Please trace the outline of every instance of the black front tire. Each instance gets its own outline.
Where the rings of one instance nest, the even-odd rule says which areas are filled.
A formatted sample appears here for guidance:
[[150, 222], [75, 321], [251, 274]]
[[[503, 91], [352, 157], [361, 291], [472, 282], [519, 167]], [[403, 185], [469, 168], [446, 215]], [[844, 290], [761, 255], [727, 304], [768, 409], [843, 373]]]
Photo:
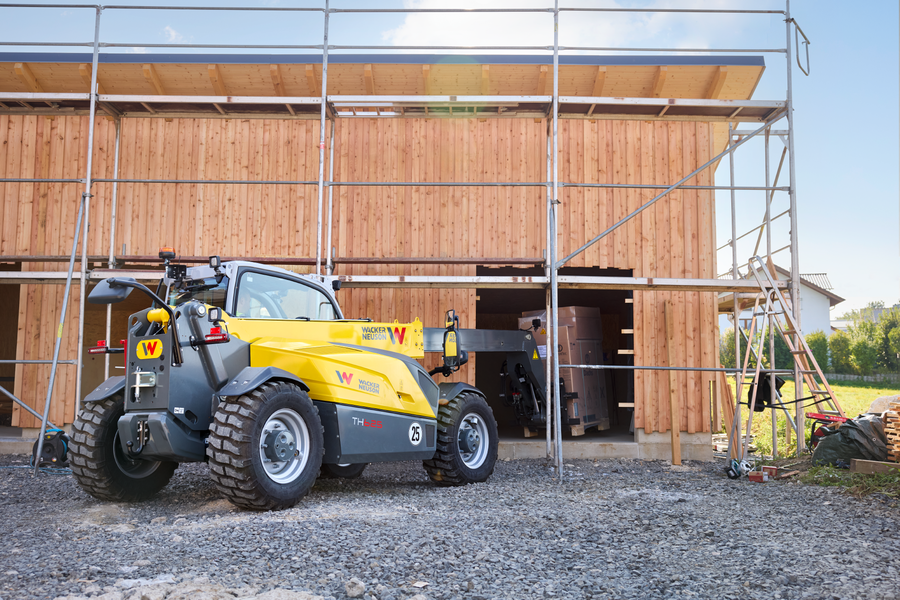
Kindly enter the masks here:
[[74, 424], [69, 448], [71, 469], [80, 487], [95, 498], [111, 501], [139, 501], [149, 498], [167, 485], [179, 463], [168, 461], [150, 461], [130, 458], [123, 449], [118, 437], [117, 426], [119, 418], [124, 415], [124, 402], [121, 396], [85, 404]]
[[318, 412], [305, 391], [295, 384], [283, 382], [270, 382], [247, 394], [221, 403], [216, 412], [208, 440], [207, 454], [213, 482], [226, 499], [239, 507], [254, 510], [278, 510], [291, 507], [301, 500], [313, 486], [320, 469], [324, 452], [324, 434]]
[[422, 462], [431, 480], [440, 485], [449, 486], [457, 486], [486, 481], [492, 473], [497, 458], [499, 439], [496, 422], [489, 406], [481, 396], [470, 392], [464, 392], [439, 408], [438, 416], [437, 450], [433, 459]]
[[359, 478], [369, 463], [356, 463], [343, 465], [335, 464], [323, 464], [320, 476], [327, 478], [333, 478], [354, 479]]

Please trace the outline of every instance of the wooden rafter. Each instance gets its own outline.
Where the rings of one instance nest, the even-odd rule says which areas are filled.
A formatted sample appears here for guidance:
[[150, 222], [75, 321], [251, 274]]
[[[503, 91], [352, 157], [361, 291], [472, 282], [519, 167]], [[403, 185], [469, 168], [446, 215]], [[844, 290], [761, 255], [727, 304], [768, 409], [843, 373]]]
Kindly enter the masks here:
[[658, 98], [663, 97], [662, 94], [668, 73], [668, 68], [664, 66], [660, 66], [655, 74], [652, 89], [651, 97]]
[[712, 82], [706, 93], [706, 98], [711, 99], [718, 99], [725, 84], [728, 73], [728, 66], [721, 66], [716, 69]]
[[488, 95], [490, 91], [490, 65], [482, 65], [481, 88], [481, 95]]
[[[423, 80], [424, 84], [425, 95], [432, 95], [431, 70], [431, 65], [422, 65]], [[427, 116], [429, 112], [428, 106], [425, 106], [424, 109]]]
[[305, 67], [305, 73], [311, 96], [321, 96], [321, 90], [315, 70], [315, 66], [311, 64], [307, 64]]
[[276, 96], [286, 96], [285, 89], [281, 72], [280, 65], [270, 63], [269, 68], [270, 75], [274, 90]]
[[[91, 88], [92, 70], [92, 65], [89, 63], [79, 64], [79, 73], [82, 79], [87, 86], [90, 94], [92, 92]], [[98, 72], [97, 81], [97, 90], [99, 94], [106, 94], [104, 87], [100, 81]]]
[[228, 96], [228, 94], [221, 71], [218, 64], [208, 64], [208, 74], [214, 90], [215, 94], [221, 96]]
[[28, 64], [19, 62], [21, 63], [15, 63], [14, 70], [18, 78], [26, 85], [30, 92], [35, 93], [44, 93], [43, 89], [34, 76]]
[[431, 72], [430, 74], [431, 65], [422, 65], [422, 69], [424, 85], [425, 95], [431, 95], [432, 93]]
[[[605, 85], [607, 73], [607, 66], [598, 66], [591, 95], [594, 97], [602, 97]], [[588, 116], [592, 115], [596, 105], [592, 104], [589, 109], [587, 114]]]
[[144, 64], [142, 67], [143, 74], [145, 78], [151, 85], [158, 95], [166, 95], [165, 89], [160, 80], [153, 64]]
[[607, 75], [607, 66], [598, 66], [591, 95], [595, 97], [602, 97]]
[[[278, 64], [270, 64], [269, 67], [270, 77], [272, 81], [274, 90], [276, 96], [286, 96], [286, 92], [280, 67]], [[285, 104], [286, 107], [292, 116], [297, 114], [291, 105]]]
[[371, 95], [375, 95], [375, 87], [373, 73], [371, 64], [365, 64], [363, 70], [365, 86], [366, 94]]
[[547, 83], [547, 75], [550, 68], [546, 65], [542, 65], [540, 68], [540, 72], [538, 80], [537, 95], [546, 95]]

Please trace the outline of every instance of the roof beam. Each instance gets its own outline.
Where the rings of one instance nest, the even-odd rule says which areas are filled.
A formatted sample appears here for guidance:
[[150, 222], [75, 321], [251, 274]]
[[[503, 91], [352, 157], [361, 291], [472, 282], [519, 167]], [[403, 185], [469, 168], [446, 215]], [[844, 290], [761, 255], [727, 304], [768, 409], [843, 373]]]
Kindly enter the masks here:
[[[89, 89], [89, 93], [95, 93], [91, 88], [92, 72], [92, 65], [89, 63], [79, 64], [79, 73], [82, 79]], [[106, 94], [105, 88], [100, 81], [98, 72], [97, 81], [97, 93], [102, 94]]]
[[657, 98], [663, 97], [662, 94], [668, 73], [668, 68], [664, 66], [660, 66], [655, 74], [652, 89], [652, 97]]
[[144, 64], [142, 68], [143, 74], [146, 80], [150, 83], [154, 90], [159, 95], [167, 95], [153, 64]]
[[208, 64], [208, 74], [214, 90], [215, 95], [224, 96], [228, 96], [228, 94], [221, 71], [218, 64]]
[[547, 82], [547, 74], [550, 68], [546, 65], [542, 65], [540, 68], [540, 74], [539, 74], [537, 90], [536, 95], [545, 95], [546, 88]]
[[[595, 78], [592, 92], [592, 96], [597, 97], [602, 97], [606, 79], [607, 71], [607, 66], [598, 66]], [[586, 115], [591, 116], [597, 104], [592, 104]]]
[[707, 91], [706, 96], [707, 99], [718, 99], [725, 83], [728, 73], [728, 66], [719, 66], [716, 70], [712, 81]]
[[269, 67], [270, 77], [273, 84], [274, 90], [276, 96], [286, 96], [285, 89], [281, 72], [280, 65], [274, 64], [270, 64]]
[[315, 96], [321, 96], [321, 90], [315, 70], [314, 65], [308, 63], [305, 67], [305, 72], [308, 85], [310, 91], [310, 95]]
[[432, 95], [432, 90], [431, 75], [430, 71], [431, 69], [431, 65], [422, 65], [422, 69], [424, 84], [425, 95]]
[[[286, 96], [286, 92], [280, 67], [278, 64], [270, 64], [269, 67], [270, 75], [276, 96]], [[296, 112], [290, 104], [285, 104], [286, 107], [292, 116], [296, 116]]]
[[481, 95], [489, 95], [490, 87], [490, 65], [482, 65], [481, 90]]
[[[422, 65], [423, 80], [424, 82], [425, 95], [432, 95], [431, 72], [430, 74], [431, 65]], [[424, 109], [426, 116], [429, 114], [429, 110], [427, 104]]]
[[34, 76], [28, 64], [20, 62], [21, 63], [15, 63], [14, 70], [17, 76], [26, 86], [30, 92], [37, 93], [44, 93], [43, 89]]
[[371, 64], [365, 64], [363, 73], [364, 75], [365, 86], [366, 94], [371, 95], [375, 95], [375, 87], [373, 73]]

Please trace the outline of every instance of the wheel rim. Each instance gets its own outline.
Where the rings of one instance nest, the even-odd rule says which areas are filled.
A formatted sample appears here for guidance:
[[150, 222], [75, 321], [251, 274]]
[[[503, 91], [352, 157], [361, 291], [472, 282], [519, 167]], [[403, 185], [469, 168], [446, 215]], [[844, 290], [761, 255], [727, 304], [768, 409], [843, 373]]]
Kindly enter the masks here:
[[159, 466], [159, 461], [134, 460], [129, 457], [122, 448], [118, 433], [116, 431], [113, 442], [113, 455], [115, 463], [121, 472], [128, 477], [136, 479], [141, 479], [146, 477], [153, 473]]
[[290, 409], [281, 409], [272, 414], [264, 424], [259, 443], [259, 456], [266, 474], [272, 481], [281, 484], [289, 483], [297, 479], [301, 474], [308, 461], [310, 442], [309, 431], [304, 421], [297, 412]]
[[469, 469], [476, 469], [484, 463], [487, 457], [489, 445], [489, 437], [488, 428], [483, 418], [474, 413], [468, 413], [460, 422], [458, 437], [458, 445], [462, 461]]

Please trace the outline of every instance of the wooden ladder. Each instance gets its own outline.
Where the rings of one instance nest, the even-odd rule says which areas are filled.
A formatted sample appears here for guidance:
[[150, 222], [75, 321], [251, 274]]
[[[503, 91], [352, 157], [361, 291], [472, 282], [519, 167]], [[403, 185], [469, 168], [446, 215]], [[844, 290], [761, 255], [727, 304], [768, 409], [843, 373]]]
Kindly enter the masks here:
[[[753, 350], [753, 341], [756, 334], [758, 317], [767, 317], [787, 345], [804, 384], [808, 387], [817, 407], [826, 402], [837, 415], [846, 416], [791, 313], [791, 306], [777, 286], [777, 282], [759, 255], [749, 261], [750, 272], [760, 286], [760, 292], [755, 301], [747, 338], [748, 342], [738, 387], [739, 392], [736, 404], [736, 416], [729, 439], [729, 451], [733, 442], [737, 440], [736, 429], [740, 427], [740, 399], [744, 386], [751, 386], [749, 412], [741, 455], [741, 461], [747, 456], [749, 441], [757, 395], [759, 377], [762, 369], [762, 346], [765, 336], [763, 327], [759, 327], [758, 335], [759, 341], [757, 349]], [[747, 375], [751, 364], [751, 358], [755, 363], [754, 376], [749, 381]], [[798, 437], [804, 434], [792, 420], [788, 418]], [[784, 404], [775, 403], [773, 407], [787, 410]], [[760, 313], [760, 304], [764, 307]], [[816, 381], [816, 375], [821, 382]]]

